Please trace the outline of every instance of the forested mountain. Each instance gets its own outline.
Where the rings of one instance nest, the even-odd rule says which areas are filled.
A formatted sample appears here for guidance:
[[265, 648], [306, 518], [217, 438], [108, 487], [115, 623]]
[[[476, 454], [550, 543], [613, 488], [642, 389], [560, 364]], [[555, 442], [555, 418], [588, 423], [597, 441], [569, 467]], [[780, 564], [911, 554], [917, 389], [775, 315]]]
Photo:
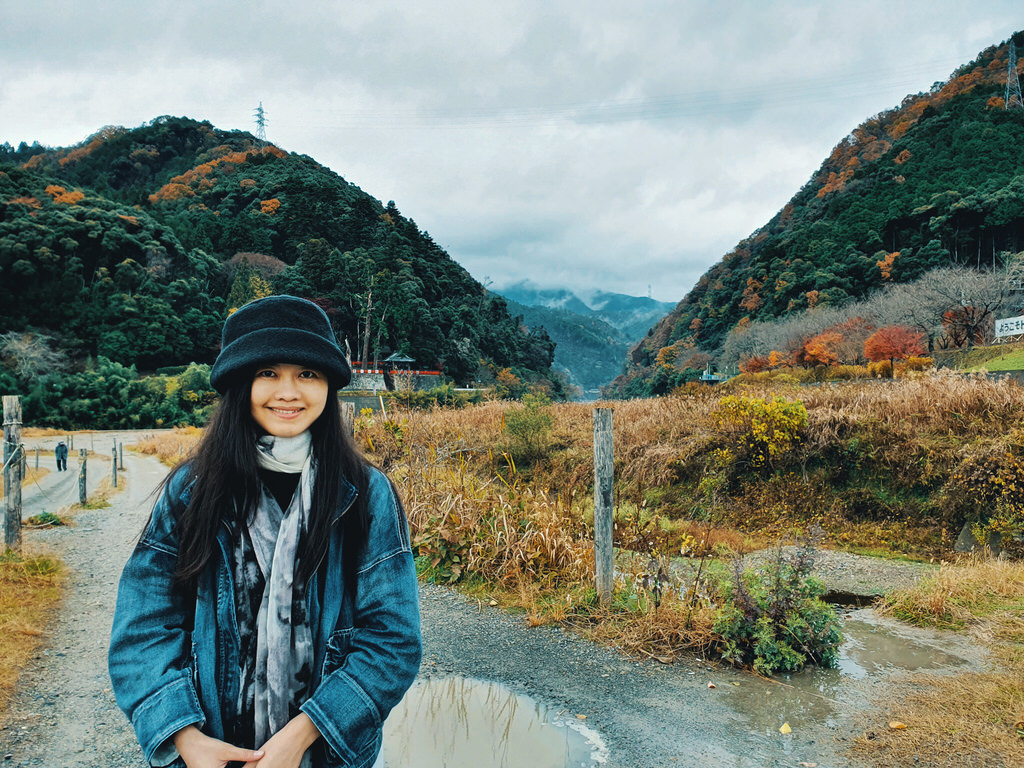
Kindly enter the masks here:
[[526, 306], [508, 298], [509, 309], [516, 315], [521, 316], [527, 328], [544, 328], [555, 344], [554, 365], [566, 375], [570, 384], [578, 388], [583, 399], [593, 399], [601, 387], [605, 386], [622, 373], [623, 363], [631, 341], [623, 332], [591, 313], [585, 315], [569, 309], [538, 306]]
[[542, 288], [527, 279], [498, 290], [508, 301], [513, 314], [520, 315], [528, 328], [545, 328], [555, 345], [555, 366], [566, 374], [571, 384], [579, 389], [584, 398], [592, 398], [622, 372], [626, 352], [672, 305], [649, 298], [599, 291], [588, 293], [584, 299], [568, 288]]
[[105, 128], [76, 147], [53, 149], [25, 145], [0, 147], [0, 334], [29, 329], [51, 335], [60, 349], [78, 360], [97, 355], [145, 369], [212, 360], [217, 352], [219, 327], [229, 309], [265, 292], [288, 292], [312, 298], [325, 308], [355, 358], [379, 359], [394, 351], [405, 352], [424, 367], [441, 369], [458, 382], [483, 381], [506, 368], [523, 380], [549, 380], [554, 346], [542, 329], [531, 333], [509, 314], [504, 299], [489, 293], [392, 203], [385, 205], [309, 157], [285, 152], [242, 132], [219, 131], [208, 122], [165, 116], [136, 129]]
[[[702, 351], [717, 354], [729, 333], [752, 322], [772, 320], [816, 307], [838, 307], [866, 296], [887, 284], [909, 282], [937, 267], [1001, 268], [1024, 247], [1024, 109], [1015, 99], [1005, 104], [1010, 41], [987, 49], [928, 92], [907, 96], [900, 106], [869, 118], [840, 143], [807, 183], [776, 216], [723, 257], [630, 354], [631, 372], [616, 383], [617, 392], [643, 392], [637, 384], [665, 374], [658, 359], [683, 361]], [[1013, 35], [1018, 50], [1024, 48], [1024, 32]]]

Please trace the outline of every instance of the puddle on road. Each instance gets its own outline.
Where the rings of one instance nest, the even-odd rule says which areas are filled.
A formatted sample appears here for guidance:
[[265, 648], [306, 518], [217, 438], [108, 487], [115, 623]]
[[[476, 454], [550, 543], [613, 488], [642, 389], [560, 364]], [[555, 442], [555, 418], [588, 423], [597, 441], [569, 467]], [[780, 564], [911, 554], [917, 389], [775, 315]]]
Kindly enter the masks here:
[[870, 608], [844, 610], [842, 624], [844, 639], [837, 668], [829, 670], [811, 667], [793, 675], [776, 675], [772, 682], [742, 681], [739, 687], [732, 689], [731, 706], [745, 717], [755, 731], [773, 734], [787, 721], [795, 732], [803, 725], [822, 724], [835, 727], [837, 712], [841, 709], [848, 714], [851, 707], [860, 708], [867, 705], [866, 692], [859, 683], [880, 681], [900, 671], [941, 671], [965, 666], [979, 661], [978, 652], [963, 641], [937, 632], [919, 629], [880, 617]]
[[384, 757], [387, 768], [478, 768], [483, 765], [495, 768], [594, 768], [607, 759], [607, 752], [599, 736], [569, 712], [556, 712], [526, 696], [517, 694], [501, 685], [457, 677], [418, 680], [387, 719], [384, 734]]

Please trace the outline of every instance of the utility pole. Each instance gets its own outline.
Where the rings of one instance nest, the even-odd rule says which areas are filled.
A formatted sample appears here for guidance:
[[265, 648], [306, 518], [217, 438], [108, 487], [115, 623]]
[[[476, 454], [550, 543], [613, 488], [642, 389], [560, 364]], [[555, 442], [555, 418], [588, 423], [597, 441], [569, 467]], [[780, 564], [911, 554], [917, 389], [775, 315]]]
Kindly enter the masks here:
[[1015, 44], [1011, 38], [1009, 45], [1008, 65], [1006, 89], [1004, 101], [1005, 109], [1008, 110], [1014, 107], [1020, 109], [1024, 109], [1024, 97], [1022, 97], [1021, 87], [1017, 71], [1017, 60]]
[[267, 120], [261, 101], [258, 107], [255, 111], [256, 133], [256, 137], [261, 147], [266, 144], [266, 131], [265, 131]]

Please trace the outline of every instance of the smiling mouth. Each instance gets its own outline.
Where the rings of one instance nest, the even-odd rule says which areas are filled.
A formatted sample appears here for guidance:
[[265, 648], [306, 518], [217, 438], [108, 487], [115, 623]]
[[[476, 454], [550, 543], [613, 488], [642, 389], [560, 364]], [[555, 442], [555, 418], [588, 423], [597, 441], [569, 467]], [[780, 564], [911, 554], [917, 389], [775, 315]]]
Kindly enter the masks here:
[[276, 415], [283, 418], [290, 418], [296, 416], [301, 413], [305, 409], [289, 409], [269, 408], [270, 411]]

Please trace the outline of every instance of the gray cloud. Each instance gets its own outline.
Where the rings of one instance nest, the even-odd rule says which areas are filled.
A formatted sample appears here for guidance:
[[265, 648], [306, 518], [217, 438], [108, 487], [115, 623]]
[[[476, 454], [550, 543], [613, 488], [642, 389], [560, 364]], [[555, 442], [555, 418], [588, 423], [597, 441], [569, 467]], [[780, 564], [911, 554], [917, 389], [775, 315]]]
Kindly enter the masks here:
[[283, 148], [311, 155], [383, 201], [391, 199], [476, 276], [502, 282], [527, 277], [537, 282], [616, 290], [677, 300], [736, 242], [762, 224], [806, 181], [834, 145], [863, 119], [944, 78], [983, 48], [1007, 38], [1018, 22], [1018, 4], [1001, 1], [977, 4], [925, 2], [734, 2], [517, 0], [354, 3], [180, 2], [0, 2], [0, 141], [72, 145], [106, 124], [138, 125], [164, 113], [206, 119], [225, 129], [253, 129], [253, 110], [261, 100], [269, 117], [268, 136]]

